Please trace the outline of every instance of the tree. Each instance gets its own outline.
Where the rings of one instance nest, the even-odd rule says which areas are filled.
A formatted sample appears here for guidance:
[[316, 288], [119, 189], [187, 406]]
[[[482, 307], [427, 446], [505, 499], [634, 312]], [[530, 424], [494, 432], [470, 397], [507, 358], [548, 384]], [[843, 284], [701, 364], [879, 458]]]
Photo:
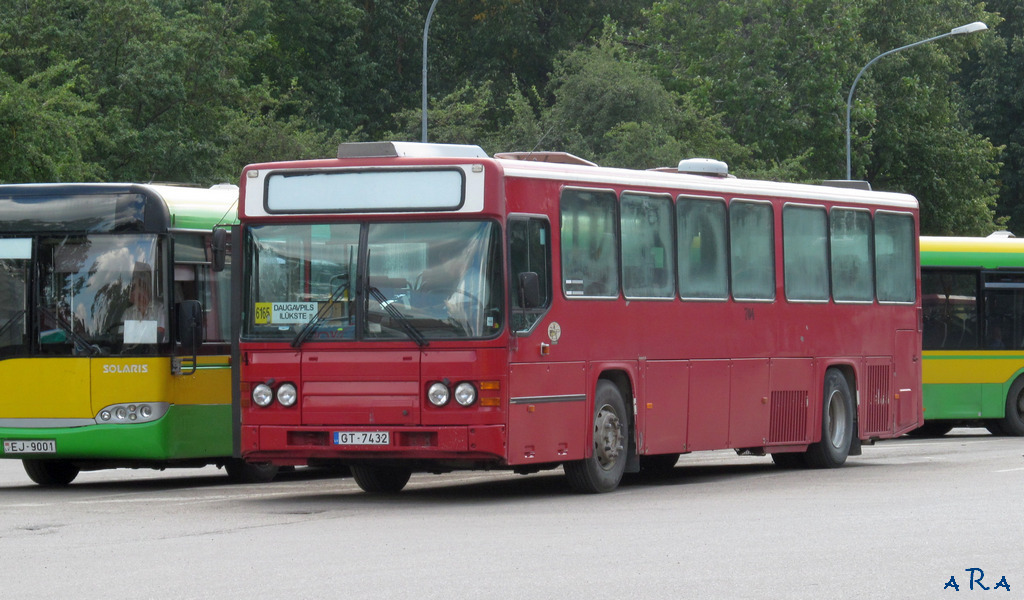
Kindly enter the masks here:
[[666, 89], [645, 63], [637, 59], [618, 41], [615, 27], [610, 24], [596, 45], [566, 53], [556, 64], [549, 85], [554, 102], [543, 115], [546, 144], [612, 166], [640, 168], [674, 165], [683, 157], [712, 154], [727, 160], [743, 153], [743, 149], [734, 144], [719, 123], [719, 116], [704, 113], [686, 97]]
[[[488, 128], [487, 113], [493, 109], [493, 99], [490, 82], [480, 86], [466, 83], [463, 87], [442, 98], [428, 112], [428, 137], [430, 141], [441, 143], [466, 144], [488, 146], [487, 139], [493, 135]], [[399, 111], [396, 115], [396, 119], [401, 127], [400, 131], [387, 134], [385, 138], [394, 139], [419, 140], [421, 136], [422, 108]]]
[[95, 105], [79, 95], [75, 88], [79, 77], [76, 63], [60, 63], [52, 66], [21, 81], [17, 81], [7, 73], [0, 71], [0, 182], [69, 181], [96, 181], [103, 178], [104, 172], [101, 166], [87, 158], [96, 132], [94, 128]]
[[389, 106], [383, 106], [379, 84], [382, 78], [387, 77], [371, 54], [372, 48], [367, 37], [370, 22], [368, 12], [351, 0], [294, 0], [287, 2], [275, 2], [267, 13], [267, 39], [252, 58], [246, 81], [249, 85], [266, 85], [287, 94], [292, 104], [279, 107], [279, 116], [283, 118], [298, 116], [324, 131], [340, 130], [352, 131], [375, 123], [370, 115]]
[[[92, 169], [58, 168], [18, 172], [16, 177], [30, 180], [99, 177], [110, 180], [141, 181], [153, 180], [204, 183], [236, 179], [242, 164], [226, 169], [222, 157], [252, 154], [234, 150], [232, 144], [251, 144], [251, 136], [240, 135], [242, 123], [264, 123], [262, 116], [285, 113], [287, 95], [262, 81], [250, 85], [242, 79], [249, 71], [250, 58], [268, 42], [261, 28], [271, 4], [266, 0], [244, 0], [227, 4], [189, 0], [17, 0], [0, 7], [0, 68], [9, 74], [8, 84], [25, 94], [37, 88], [37, 73], [48, 73], [44, 90], [61, 91], [61, 103], [39, 103], [68, 124], [48, 134], [53, 137], [65, 135], [64, 144]], [[268, 133], [291, 135], [294, 143], [302, 145], [322, 142], [303, 121], [290, 120], [287, 114], [282, 117], [285, 127], [267, 127]], [[58, 151], [49, 153], [51, 160], [75, 162], [74, 158]], [[267, 98], [260, 105], [252, 99]]]
[[649, 26], [633, 38], [668, 88], [692, 97], [699, 105], [714, 107], [733, 137], [751, 151], [748, 160], [736, 165], [737, 172], [760, 171], [799, 157], [801, 166], [794, 175], [807, 180], [839, 177], [844, 159], [841, 111], [851, 68], [848, 54], [860, 45], [855, 28], [862, 10], [859, 2], [835, 2], [831, 0], [744, 0], [726, 3], [703, 0], [686, 0], [679, 2], [656, 2], [648, 12]]
[[966, 97], [965, 104], [973, 109], [972, 123], [976, 131], [1003, 147], [999, 177], [1000, 186], [997, 214], [1009, 218], [1008, 227], [1019, 235], [1024, 235], [1024, 79], [1021, 75], [1020, 65], [1024, 62], [1024, 5], [1015, 0], [992, 0], [986, 3], [987, 9], [1002, 16], [1002, 20], [995, 23], [989, 22], [993, 32], [978, 40], [978, 47], [966, 65], [960, 83]]
[[[946, 235], [986, 235], [999, 226], [993, 219], [998, 185], [999, 149], [988, 139], [971, 131], [966, 107], [955, 81], [962, 65], [968, 60], [968, 50], [985, 40], [980, 33], [973, 36], [950, 37], [891, 55], [872, 66], [858, 87], [856, 104], [864, 121], [859, 121], [866, 151], [861, 156], [864, 176], [881, 187], [915, 194], [921, 204], [921, 229], [923, 234]], [[873, 51], [881, 52], [948, 31], [953, 27], [977, 20], [999, 20], [994, 16], [959, 2], [936, 1], [931, 5], [879, 3], [870, 11], [879, 17], [864, 24], [865, 34], [880, 41]]]
[[[726, 3], [703, 0], [657, 1], [647, 13], [651, 24], [634, 38], [667, 87], [717, 109], [732, 136], [752, 153], [734, 170], [745, 173], [783, 166], [789, 176], [808, 181], [842, 177], [845, 172], [845, 117], [847, 93], [858, 71], [870, 60], [883, 52], [975, 20], [996, 19], [982, 8], [956, 0], [932, 0], [915, 3], [894, 3], [883, 0], [742, 0]], [[856, 91], [852, 124], [854, 178], [868, 178], [876, 188], [909, 192], [919, 197], [925, 233], [978, 233], [991, 231], [997, 149], [970, 129], [963, 103], [953, 82], [973, 42], [970, 36], [922, 46], [887, 57], [867, 70]]]

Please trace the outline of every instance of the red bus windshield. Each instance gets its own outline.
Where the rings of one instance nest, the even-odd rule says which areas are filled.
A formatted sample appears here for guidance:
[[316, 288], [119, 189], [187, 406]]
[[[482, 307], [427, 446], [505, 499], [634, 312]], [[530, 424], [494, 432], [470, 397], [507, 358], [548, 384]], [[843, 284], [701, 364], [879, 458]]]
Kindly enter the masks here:
[[251, 339], [291, 339], [296, 347], [305, 341], [388, 340], [412, 339], [422, 344], [431, 339], [491, 338], [501, 329], [503, 298], [499, 227], [491, 221], [440, 221], [430, 222], [316, 224], [255, 226], [248, 230], [250, 270], [249, 294], [252, 304], [243, 335]]

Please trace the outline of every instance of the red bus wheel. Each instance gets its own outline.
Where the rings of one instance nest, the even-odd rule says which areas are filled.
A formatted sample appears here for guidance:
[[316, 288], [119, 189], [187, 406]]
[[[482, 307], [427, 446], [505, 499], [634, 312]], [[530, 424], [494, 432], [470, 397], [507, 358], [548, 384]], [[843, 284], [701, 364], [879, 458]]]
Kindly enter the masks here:
[[618, 487], [623, 475], [627, 458], [628, 420], [624, 402], [617, 386], [606, 380], [600, 380], [596, 388], [593, 433], [593, 450], [591, 456], [583, 460], [566, 463], [564, 467], [569, 484], [576, 491], [582, 493], [599, 493], [612, 491]]
[[808, 466], [815, 468], [835, 468], [844, 464], [849, 454], [854, 432], [854, 408], [852, 395], [845, 377], [837, 369], [829, 369], [825, 374], [822, 413], [822, 432], [820, 441], [810, 446], [805, 455]]

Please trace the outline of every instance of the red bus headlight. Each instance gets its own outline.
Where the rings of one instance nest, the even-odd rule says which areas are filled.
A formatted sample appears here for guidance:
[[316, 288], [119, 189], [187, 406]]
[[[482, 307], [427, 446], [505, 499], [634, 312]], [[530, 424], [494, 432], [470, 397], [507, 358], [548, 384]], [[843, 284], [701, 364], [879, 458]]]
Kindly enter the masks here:
[[444, 383], [439, 382], [435, 382], [428, 388], [427, 397], [432, 404], [439, 407], [447, 404], [450, 398], [450, 391]]
[[466, 406], [470, 406], [476, 401], [477, 395], [475, 387], [470, 382], [462, 382], [457, 385], [454, 392], [454, 396], [459, 405]]
[[290, 383], [284, 383], [277, 389], [277, 397], [278, 401], [281, 405], [286, 407], [294, 405], [297, 399], [297, 391], [294, 385]]
[[268, 406], [273, 401], [273, 392], [269, 386], [261, 383], [254, 387], [252, 393], [252, 399], [255, 404], [262, 407]]

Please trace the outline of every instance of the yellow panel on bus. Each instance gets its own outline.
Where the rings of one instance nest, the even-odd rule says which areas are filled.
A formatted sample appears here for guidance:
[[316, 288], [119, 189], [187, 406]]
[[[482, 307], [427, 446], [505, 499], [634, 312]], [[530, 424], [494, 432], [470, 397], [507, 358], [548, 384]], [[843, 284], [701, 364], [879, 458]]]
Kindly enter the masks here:
[[[230, 360], [228, 356], [208, 356], [199, 358], [199, 363], [195, 372], [190, 375], [181, 375], [175, 376], [171, 383], [170, 392], [173, 403], [181, 405], [189, 404], [204, 405], [231, 405], [231, 373]], [[191, 367], [185, 367], [185, 373], [189, 372]]]
[[[93, 403], [94, 412], [115, 403], [136, 402], [166, 402], [176, 405], [195, 405], [230, 404], [231, 396], [230, 367], [228, 357], [200, 357], [200, 362], [194, 374], [172, 374], [170, 359], [166, 357], [147, 359], [138, 358], [112, 359], [93, 359], [92, 377]], [[185, 373], [189, 372], [192, 367], [185, 367]]]
[[168, 402], [168, 380], [171, 376], [169, 359], [164, 357], [158, 358], [110, 358], [90, 358], [92, 381], [92, 412], [94, 416], [102, 408], [114, 404], [136, 402]]
[[925, 351], [922, 369], [923, 383], [928, 384], [991, 383], [1004, 383], [1010, 380], [1021, 368], [1023, 357], [1019, 352], [1009, 351], [1002, 352], [996, 351]]
[[25, 358], [0, 361], [0, 379], [5, 385], [5, 392], [0, 395], [0, 419], [56, 419], [93, 418], [94, 412], [90, 404], [90, 381], [89, 358]]

